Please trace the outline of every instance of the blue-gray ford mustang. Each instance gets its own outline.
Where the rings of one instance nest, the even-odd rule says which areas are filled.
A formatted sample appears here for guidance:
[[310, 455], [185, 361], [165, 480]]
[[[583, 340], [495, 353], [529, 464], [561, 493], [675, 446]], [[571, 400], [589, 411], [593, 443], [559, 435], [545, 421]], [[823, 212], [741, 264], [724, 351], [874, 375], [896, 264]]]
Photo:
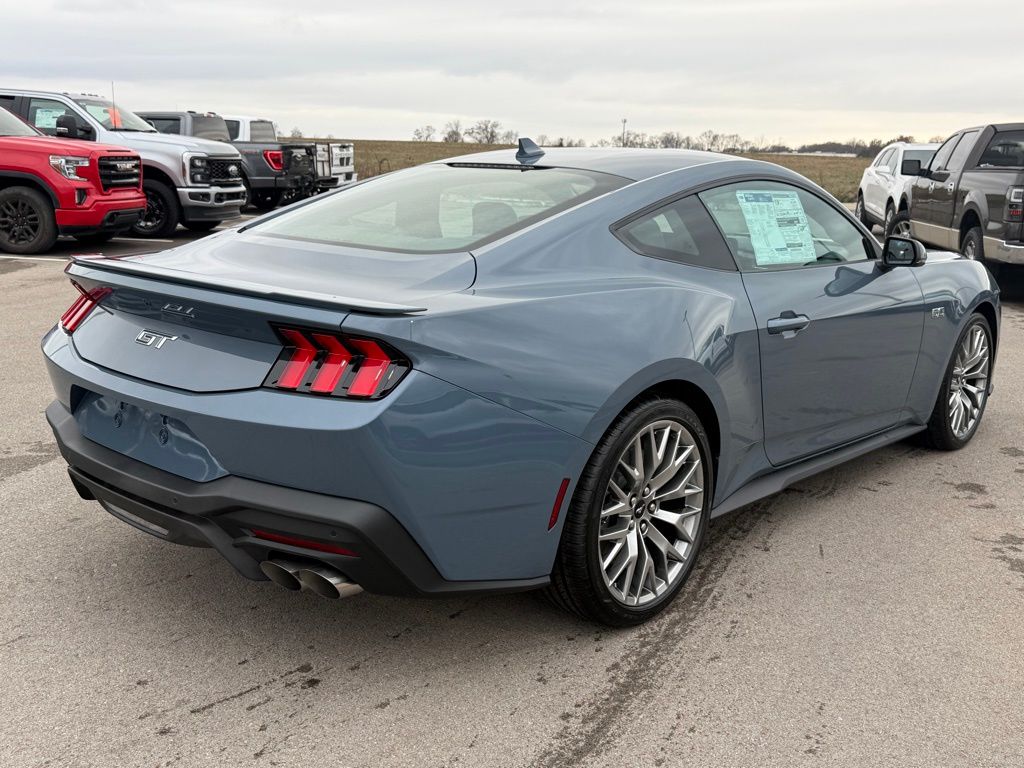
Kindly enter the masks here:
[[801, 176], [772, 164], [707, 153], [665, 150], [540, 149], [525, 139], [518, 149], [471, 155], [381, 176], [192, 243], [156, 254], [118, 259], [74, 259], [66, 271], [81, 295], [42, 343], [57, 398], [46, 412], [79, 494], [143, 531], [177, 543], [213, 547], [244, 576], [335, 597], [358, 593], [442, 595], [544, 588], [553, 601], [588, 618], [614, 625], [638, 624], [668, 606], [694, 566], [709, 520], [841, 462], [916, 433], [938, 449], [960, 449], [976, 432], [991, 390], [1000, 314], [998, 289], [983, 265], [897, 237], [880, 245], [836, 200]]

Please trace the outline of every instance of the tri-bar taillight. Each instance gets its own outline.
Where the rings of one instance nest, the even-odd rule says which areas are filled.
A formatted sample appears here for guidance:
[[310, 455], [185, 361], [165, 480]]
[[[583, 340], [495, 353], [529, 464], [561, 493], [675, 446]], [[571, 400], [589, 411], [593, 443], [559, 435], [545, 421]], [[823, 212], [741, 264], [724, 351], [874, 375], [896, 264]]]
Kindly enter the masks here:
[[74, 286], [81, 294], [60, 318], [60, 324], [63, 330], [69, 335], [73, 333], [104, 298], [112, 292], [110, 287], [98, 287], [88, 291], [78, 284], [73, 282]]
[[411, 368], [411, 362], [384, 342], [324, 330], [302, 329], [278, 326], [274, 327], [284, 346], [264, 383], [265, 387], [314, 395], [366, 399], [379, 399], [391, 391]]

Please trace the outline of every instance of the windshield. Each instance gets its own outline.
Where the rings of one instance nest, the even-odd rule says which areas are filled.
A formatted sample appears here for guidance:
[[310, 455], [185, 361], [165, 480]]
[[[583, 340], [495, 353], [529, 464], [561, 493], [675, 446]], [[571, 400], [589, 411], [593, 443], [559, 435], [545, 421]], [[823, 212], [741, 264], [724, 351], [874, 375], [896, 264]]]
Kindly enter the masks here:
[[152, 126], [132, 112], [121, 106], [115, 106], [107, 100], [98, 98], [78, 98], [74, 101], [84, 109], [105, 128], [109, 130], [119, 130], [139, 132], [156, 132]]
[[276, 132], [272, 122], [264, 120], [255, 120], [250, 122], [250, 140], [254, 142], [277, 142], [277, 137]]
[[281, 215], [253, 228], [264, 234], [377, 249], [419, 253], [435, 253], [466, 250], [515, 231], [572, 206], [615, 189], [629, 182], [621, 177], [581, 170], [557, 168], [509, 168], [426, 165], [382, 176]]
[[7, 110], [6, 108], [0, 107], [0, 136], [15, 136], [20, 137], [41, 135], [39, 131], [27, 124]]
[[199, 138], [225, 142], [230, 140], [227, 124], [222, 117], [214, 115], [212, 116], [198, 116], [193, 116], [193, 128], [192, 135]]

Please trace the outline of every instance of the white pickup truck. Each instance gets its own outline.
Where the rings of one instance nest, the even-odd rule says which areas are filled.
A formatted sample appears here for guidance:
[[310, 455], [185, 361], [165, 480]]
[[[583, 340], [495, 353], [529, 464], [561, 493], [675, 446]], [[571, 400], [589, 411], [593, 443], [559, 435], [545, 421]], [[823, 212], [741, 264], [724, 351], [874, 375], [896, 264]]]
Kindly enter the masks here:
[[[299, 141], [303, 144], [316, 144], [317, 191], [322, 191], [351, 183], [357, 180], [354, 164], [354, 144], [348, 143], [304, 138]], [[276, 123], [266, 118], [234, 115], [224, 115], [232, 142], [249, 142], [278, 141], [279, 132]]]

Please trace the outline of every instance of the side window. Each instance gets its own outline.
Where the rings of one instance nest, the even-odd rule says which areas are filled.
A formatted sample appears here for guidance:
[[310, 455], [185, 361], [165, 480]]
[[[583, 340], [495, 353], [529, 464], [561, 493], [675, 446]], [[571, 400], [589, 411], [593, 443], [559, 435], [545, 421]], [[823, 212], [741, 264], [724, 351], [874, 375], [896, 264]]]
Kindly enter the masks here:
[[240, 124], [238, 120], [225, 120], [229, 134], [230, 140], [234, 141], [238, 139], [240, 128]]
[[149, 122], [161, 133], [168, 134], [176, 134], [180, 133], [180, 118], [149, 118]]
[[889, 170], [892, 174], [897, 174], [899, 171], [899, 167], [901, 152], [897, 147], [892, 152], [886, 163]]
[[641, 216], [617, 228], [615, 234], [631, 249], [643, 255], [674, 261], [695, 266], [734, 271], [736, 267], [729, 250], [701, 202], [693, 195], [671, 203], [659, 209]]
[[1008, 167], [1015, 168], [1024, 167], [1024, 131], [1002, 131], [994, 134], [979, 161], [979, 167], [990, 168]]
[[970, 131], [963, 134], [961, 139], [952, 153], [945, 166], [946, 170], [955, 172], [963, 169], [965, 165], [967, 158], [974, 146], [978, 131]]
[[29, 102], [28, 115], [28, 122], [44, 133], [52, 136], [56, 136], [56, 122], [58, 117], [67, 114], [75, 115], [71, 109], [62, 103], [54, 100], [37, 98], [31, 98]]
[[742, 271], [780, 270], [868, 260], [875, 257], [874, 250], [869, 246], [861, 232], [849, 219], [822, 199], [803, 189], [779, 182], [761, 181], [748, 181], [728, 185], [702, 192], [699, 196], [723, 233]]
[[944, 142], [936, 152], [929, 166], [929, 170], [938, 170], [943, 169], [956, 144], [959, 139], [959, 135], [955, 135]]
[[4, 108], [13, 114], [16, 114], [15, 107], [15, 96], [10, 96], [0, 95], [0, 108]]
[[878, 157], [874, 165], [879, 168], [887, 166], [890, 159], [895, 151], [894, 149], [888, 149], [890, 150], [883, 151]]

